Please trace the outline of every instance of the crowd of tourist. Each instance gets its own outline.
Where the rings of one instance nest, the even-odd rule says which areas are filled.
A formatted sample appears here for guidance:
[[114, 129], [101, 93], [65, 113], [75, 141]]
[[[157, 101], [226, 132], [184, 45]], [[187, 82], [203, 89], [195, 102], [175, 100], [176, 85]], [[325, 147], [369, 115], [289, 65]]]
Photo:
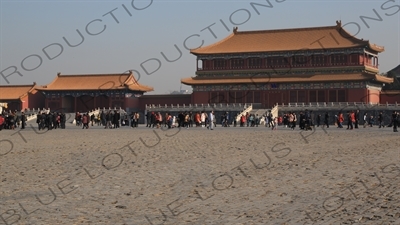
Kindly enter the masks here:
[[[316, 127], [322, 126], [328, 128], [331, 121], [329, 112], [322, 114], [306, 110], [303, 112], [290, 112], [284, 113], [278, 117], [274, 117], [269, 111], [262, 115], [245, 113], [239, 117], [239, 113], [231, 116], [229, 112], [223, 112], [218, 120], [213, 111], [209, 112], [181, 112], [177, 113], [163, 112], [165, 113], [148, 111], [144, 116], [146, 127], [151, 128], [158, 128], [165, 127], [169, 129], [180, 127], [188, 129], [194, 127], [198, 127], [212, 129], [217, 126], [217, 122], [222, 127], [238, 126], [243, 127], [256, 127], [260, 126], [262, 121], [265, 126], [275, 130], [281, 125], [285, 128], [289, 128], [295, 131], [297, 124], [300, 130], [311, 130]], [[140, 117], [140, 112], [133, 112], [129, 115], [116, 110], [104, 111], [97, 114], [79, 113], [75, 113], [75, 124], [83, 129], [87, 129], [91, 126], [102, 126], [106, 129], [116, 129], [122, 126], [129, 126], [132, 128], [138, 128]], [[347, 125], [348, 130], [358, 129], [361, 125], [364, 128], [373, 126], [377, 124], [381, 128], [385, 127], [384, 120], [384, 115], [381, 111], [376, 118], [372, 115], [365, 113], [361, 116], [359, 110], [354, 111], [348, 111], [344, 114], [341, 110], [334, 116], [335, 126], [342, 128]], [[57, 112], [47, 113], [38, 113], [36, 121], [39, 130], [60, 128], [65, 130], [66, 114]], [[5, 112], [4, 110], [0, 116], [0, 130], [5, 129], [14, 129], [18, 128], [25, 129], [26, 125], [26, 115], [22, 112], [13, 111]], [[393, 132], [398, 132], [397, 128], [400, 124], [400, 117], [399, 112], [393, 110], [388, 127], [393, 127]]]
[[[207, 113], [204, 111], [198, 112], [192, 113], [194, 112], [180, 112], [176, 115], [170, 114], [172, 113], [166, 112], [163, 116], [161, 112], [149, 112], [145, 115], [146, 119], [146, 127], [151, 128], [159, 128], [162, 126], [167, 127], [170, 129], [176, 127], [183, 127], [187, 129], [195, 126], [196, 127], [211, 128], [215, 127], [217, 122], [215, 115], [213, 111]], [[229, 118], [229, 113], [224, 113], [222, 120], [222, 126], [229, 126], [228, 122]]]
[[[300, 112], [298, 116], [296, 113], [292, 112], [287, 113], [278, 119], [280, 121], [282, 120], [283, 125], [292, 129], [293, 131], [295, 128], [298, 122], [300, 130], [312, 130], [313, 127], [317, 127], [321, 126], [329, 128], [330, 116], [328, 112], [323, 115], [319, 114], [315, 115], [312, 111], [305, 110], [305, 112]], [[363, 125], [363, 128], [369, 127], [373, 127], [375, 123], [375, 119], [373, 115], [368, 115], [368, 113], [364, 113], [364, 114], [361, 118], [360, 114], [360, 110], [354, 111], [347, 111], [345, 116], [342, 111], [339, 111], [334, 120], [337, 128], [343, 128], [345, 122], [348, 130], [358, 129], [361, 124]], [[398, 132], [397, 128], [400, 124], [400, 117], [399, 112], [393, 111], [390, 119], [390, 123], [387, 127], [393, 127], [393, 132]], [[384, 117], [383, 112], [380, 112], [377, 118], [379, 128], [385, 127], [384, 122]]]
[[[36, 118], [36, 122], [38, 125], [38, 129], [41, 130], [47, 129], [49, 130], [58, 128], [65, 129], [66, 117], [64, 113], [59, 113], [55, 112], [49, 113], [42, 112], [37, 114]], [[26, 127], [27, 117], [24, 111], [19, 112], [15, 110], [16, 111], [8, 111], [10, 112], [3, 111], [0, 117], [0, 130], [4, 129], [15, 130], [16, 128], [25, 129]]]
[[129, 126], [129, 125], [133, 128], [138, 127], [139, 123], [140, 114], [137, 112], [133, 112], [129, 118], [127, 114], [123, 114], [119, 111], [115, 110], [113, 111], [111, 110], [107, 112], [103, 111], [97, 114], [91, 114], [90, 117], [88, 113], [82, 113], [84, 114], [78, 113], [80, 112], [75, 113], [75, 122], [76, 126], [82, 126], [82, 129], [89, 129], [89, 124], [92, 126], [104, 126], [105, 129], [116, 129], [122, 126]]
[[39, 130], [43, 130], [45, 129], [50, 130], [59, 128], [61, 129], [65, 129], [66, 120], [66, 116], [64, 113], [56, 112], [50, 112], [46, 113], [45, 112], [37, 114], [36, 123], [38, 124], [38, 128]]
[[4, 129], [8, 129], [13, 130], [20, 127], [21, 125], [21, 129], [25, 129], [26, 123], [26, 117], [24, 113], [24, 112], [19, 113], [15, 110], [16, 111], [7, 111], [9, 112], [3, 111], [2, 114], [0, 116], [0, 130]]

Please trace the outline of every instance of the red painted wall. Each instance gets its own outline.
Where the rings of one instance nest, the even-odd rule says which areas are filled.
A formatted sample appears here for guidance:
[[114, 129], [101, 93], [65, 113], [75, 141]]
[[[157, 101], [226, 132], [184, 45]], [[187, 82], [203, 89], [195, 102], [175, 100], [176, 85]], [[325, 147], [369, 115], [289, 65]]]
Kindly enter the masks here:
[[396, 92], [398, 93], [394, 92], [390, 93], [391, 92], [382, 92], [380, 95], [380, 103], [383, 104], [387, 104], [385, 103], [391, 104], [395, 104], [396, 102], [400, 104], [400, 91]]
[[21, 107], [20, 109], [21, 111], [26, 109], [27, 107], [28, 109], [29, 103], [29, 98], [30, 97], [26, 96], [22, 98], [21, 99]]
[[130, 108], [135, 109], [139, 108], [139, 104], [140, 104], [139, 98], [133, 97], [133, 96], [129, 98], [125, 98], [125, 108]]
[[34, 107], [35, 109], [39, 108], [41, 109], [45, 107], [45, 96], [41, 93], [38, 90], [36, 93], [32, 94], [28, 94], [28, 104], [27, 108], [33, 109]]
[[192, 95], [191, 102], [194, 104], [206, 104], [208, 103], [210, 99], [209, 96], [209, 92], [194, 92], [190, 95]]
[[367, 89], [348, 89], [347, 92], [348, 102], [361, 102], [368, 103], [369, 101], [369, 94]]

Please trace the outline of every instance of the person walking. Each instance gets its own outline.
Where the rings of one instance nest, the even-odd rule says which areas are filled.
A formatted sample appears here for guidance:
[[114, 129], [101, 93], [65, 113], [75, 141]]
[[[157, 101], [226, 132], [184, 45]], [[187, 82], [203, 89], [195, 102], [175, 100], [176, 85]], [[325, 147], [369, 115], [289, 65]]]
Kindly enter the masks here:
[[110, 111], [108, 111], [105, 117], [106, 121], [105, 129], [112, 129], [112, 123], [111, 123], [113, 115], [112, 117], [112, 113], [111, 115]]
[[379, 128], [384, 127], [382, 128], [386, 127], [384, 125], [383, 118], [383, 114], [381, 111], [378, 116]]
[[23, 111], [21, 114], [21, 129], [25, 129], [26, 116], [25, 115]]
[[208, 116], [209, 120], [208, 119], [209, 122], [209, 129], [212, 130], [214, 129], [214, 111], [211, 111], [209, 114], [209, 118]]
[[358, 129], [359, 127], [358, 128], [359, 125], [359, 118], [360, 114], [359, 116], [360, 112], [359, 110], [356, 110], [355, 115], [355, 127], [353, 128]]
[[339, 112], [338, 121], [338, 128], [343, 128], [344, 117], [342, 112]]
[[326, 125], [328, 129], [329, 127], [329, 114], [330, 113], [326, 112], [324, 118], [324, 122], [323, 129]]
[[316, 121], [317, 125], [317, 127], [319, 127], [321, 122], [321, 114], [318, 114], [317, 117]]
[[392, 116], [393, 128], [393, 132], [398, 132], [398, 130], [397, 129], [399, 124], [398, 124], [400, 117], [399, 113], [398, 113], [395, 111], [394, 110]]
[[363, 124], [364, 122], [363, 127], [366, 128], [368, 124], [368, 119], [366, 111], [363, 116]]

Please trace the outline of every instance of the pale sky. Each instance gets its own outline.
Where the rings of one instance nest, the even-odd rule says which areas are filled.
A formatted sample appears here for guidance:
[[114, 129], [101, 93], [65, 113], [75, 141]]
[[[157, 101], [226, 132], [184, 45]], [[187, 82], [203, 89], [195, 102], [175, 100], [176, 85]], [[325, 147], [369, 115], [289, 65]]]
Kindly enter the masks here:
[[[167, 1], [155, 0], [113, 1], [77, 0], [61, 1], [51, 0], [34, 1], [0, 0], [0, 73], [6, 76], [14, 72], [16, 67], [22, 76], [15, 73], [5, 78], [0, 75], [0, 84], [31, 84], [35, 82], [40, 85], [45, 85], [51, 82], [59, 71], [63, 74], [89, 74], [122, 73], [128, 70], [134, 70], [139, 83], [154, 87], [155, 91], [147, 94], [164, 94], [181, 88], [180, 79], [195, 76], [196, 64], [196, 57], [185, 48], [197, 48], [204, 40], [203, 46], [215, 43], [232, 33], [232, 28], [237, 26], [239, 31], [279, 29], [324, 26], [334, 26], [337, 20], [341, 20], [344, 28], [357, 37], [385, 47], [385, 51], [379, 57], [380, 72], [386, 72], [400, 64], [400, 0], [368, 1], [334, 1], [316, 0], [312, 1], [284, 0], [270, 0], [271, 8], [257, 6], [257, 11], [251, 6], [251, 2], [267, 5], [269, 1], [204, 1], [184, 0]], [[192, 90], [190, 86], [182, 85], [182, 89]], [[77, 28], [84, 38], [83, 43]], [[373, 18], [361, 20], [363, 16]], [[188, 40], [185, 47], [184, 41], [190, 36]], [[175, 46], [182, 52], [182, 57]], [[225, 29], [223, 22], [230, 30]]]

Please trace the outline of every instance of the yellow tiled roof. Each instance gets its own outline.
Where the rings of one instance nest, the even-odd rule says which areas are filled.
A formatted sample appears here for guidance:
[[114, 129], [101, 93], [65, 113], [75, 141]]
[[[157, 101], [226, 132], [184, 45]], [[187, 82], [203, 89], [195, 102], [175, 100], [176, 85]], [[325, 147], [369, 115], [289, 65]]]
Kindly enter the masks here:
[[50, 84], [37, 88], [39, 90], [116, 90], [123, 89], [127, 88], [134, 91], [145, 91], [143, 92], [153, 91], [153, 88], [151, 87], [139, 84], [131, 72], [129, 74], [125, 73], [121, 74], [108, 74], [68, 75], [64, 75], [58, 74], [55, 80], [53, 80]]
[[214, 44], [207, 46], [191, 50], [191, 53], [196, 55], [207, 54], [244, 53], [285, 51], [298, 50], [306, 50], [329, 49], [344, 48], [363, 47], [367, 46], [373, 50], [379, 52], [383, 52], [384, 48], [370, 43], [366, 40], [355, 38], [344, 29], [338, 21], [336, 26], [304, 28], [274, 30], [250, 31], [244, 31], [240, 32], [235, 29], [234, 32], [224, 39]]
[[19, 99], [27, 95], [27, 94], [35, 91], [36, 83], [35, 83], [31, 85], [6, 85], [0, 86], [0, 101], [3, 100], [14, 100]]
[[276, 77], [260, 77], [262, 76], [248, 77], [218, 78], [217, 77], [209, 78], [194, 77], [181, 79], [181, 83], [188, 85], [201, 85], [224, 84], [234, 84], [269, 83], [287, 83], [310, 82], [319, 82], [342, 81], [355, 81], [370, 80], [374, 79], [380, 82], [385, 83], [392, 83], [393, 79], [377, 75], [359, 74], [332, 74], [305, 76]]

